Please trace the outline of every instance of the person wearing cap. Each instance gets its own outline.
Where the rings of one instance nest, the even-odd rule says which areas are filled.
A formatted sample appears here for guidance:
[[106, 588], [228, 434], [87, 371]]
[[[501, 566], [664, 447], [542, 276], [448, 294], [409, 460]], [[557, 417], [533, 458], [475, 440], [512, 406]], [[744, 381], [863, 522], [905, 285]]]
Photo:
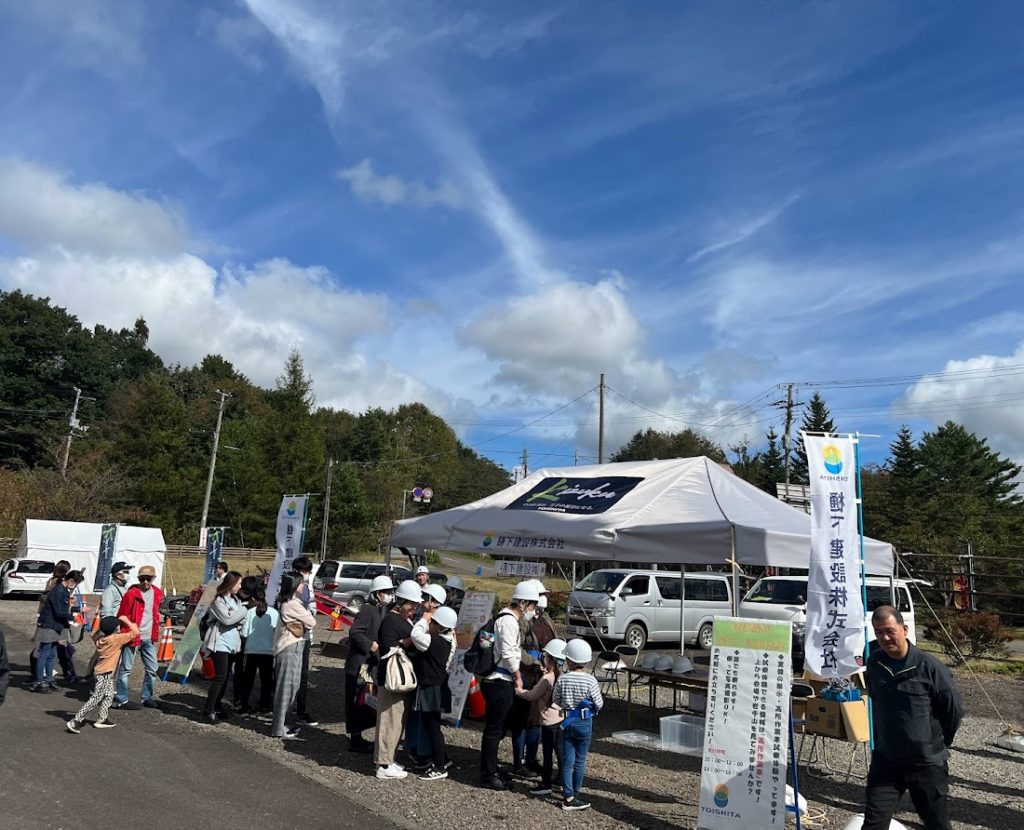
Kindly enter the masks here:
[[416, 568], [414, 579], [423, 589], [430, 583], [430, 573], [429, 569], [426, 565], [422, 565]]
[[592, 737], [593, 717], [603, 708], [604, 702], [597, 679], [586, 671], [593, 657], [591, 646], [584, 639], [573, 639], [567, 643], [565, 650], [565, 671], [556, 681], [552, 695], [553, 705], [559, 706], [564, 714], [564, 720], [562, 724], [563, 754], [561, 768], [563, 798], [562, 809], [568, 811], [578, 811], [587, 809], [591, 806], [580, 794], [586, 771], [586, 760]]
[[531, 703], [531, 720], [540, 724], [541, 736], [543, 747], [543, 763], [540, 769], [541, 780], [538, 786], [530, 790], [529, 795], [536, 797], [551, 796], [554, 767], [554, 759], [557, 755], [560, 768], [562, 763], [562, 747], [560, 728], [563, 718], [562, 710], [552, 702], [553, 688], [559, 676], [561, 666], [565, 658], [566, 641], [555, 637], [545, 645], [543, 651], [543, 674], [539, 681], [530, 689], [525, 689], [521, 682], [516, 684], [516, 693], [518, 697]]
[[414, 711], [419, 715], [422, 733], [427, 737], [429, 748], [429, 763], [419, 776], [421, 780], [433, 781], [447, 778], [445, 745], [441, 724], [442, 713], [451, 712], [451, 694], [449, 686], [449, 672], [456, 648], [454, 629], [457, 623], [457, 613], [446, 606], [426, 611], [418, 626], [425, 621], [420, 632], [414, 626], [413, 639], [417, 652], [413, 660], [418, 682], [414, 703]]
[[377, 687], [378, 707], [377, 730], [375, 738], [375, 761], [377, 765], [376, 777], [382, 779], [404, 779], [408, 774], [404, 768], [395, 762], [395, 755], [414, 695], [413, 691], [397, 692], [386, 689], [387, 666], [394, 650], [403, 649], [411, 656], [414, 649], [411, 636], [413, 626], [411, 618], [422, 602], [422, 587], [414, 580], [405, 580], [397, 587], [395, 603], [382, 620], [378, 635], [380, 659], [377, 668]]
[[345, 715], [350, 751], [370, 754], [374, 745], [363, 737], [363, 731], [374, 724], [375, 712], [359, 699], [365, 695], [365, 683], [360, 682], [361, 675], [373, 668], [378, 657], [378, 635], [383, 615], [394, 599], [394, 586], [390, 577], [381, 574], [371, 581], [368, 601], [362, 605], [351, 627], [349, 634], [349, 652], [345, 665]]
[[145, 673], [141, 694], [141, 705], [150, 708], [160, 708], [158, 702], [153, 698], [158, 668], [157, 652], [160, 633], [160, 607], [163, 596], [161, 589], [154, 585], [156, 570], [152, 565], [143, 565], [138, 572], [138, 583], [128, 588], [123, 597], [117, 612], [118, 618], [125, 617], [137, 626], [138, 632], [131, 642], [122, 649], [113, 708], [132, 710], [140, 708], [129, 700], [128, 679], [133, 669], [137, 653], [141, 655]]
[[[117, 561], [111, 567], [111, 580], [102, 592], [98, 616], [101, 621], [108, 617], [116, 617], [121, 602], [127, 589], [127, 581], [133, 566], [123, 561]], [[95, 673], [95, 666], [99, 657], [98, 652], [94, 652], [89, 663], [85, 679], [91, 679]]]
[[[439, 585], [432, 584], [424, 587], [422, 603], [417, 615], [413, 617], [414, 622], [411, 637], [413, 644], [417, 651], [423, 653], [430, 645], [429, 624], [433, 616], [447, 601], [447, 591]], [[420, 710], [414, 706], [407, 717], [405, 732], [405, 747], [415, 770], [424, 771], [431, 766], [431, 748], [430, 737], [424, 729]]]
[[500, 744], [508, 729], [508, 721], [514, 698], [514, 684], [521, 681], [522, 632], [519, 621], [533, 619], [540, 596], [535, 585], [525, 580], [515, 586], [510, 603], [495, 617], [493, 653], [496, 664], [495, 671], [483, 678], [480, 686], [486, 702], [486, 717], [481, 744], [480, 785], [486, 789], [505, 790], [509, 786], [498, 770], [498, 757]]
[[[93, 637], [98, 657], [95, 673], [96, 681], [90, 698], [66, 725], [67, 730], [78, 735], [88, 713], [94, 708], [99, 707], [98, 717], [93, 726], [100, 729], [114, 727], [115, 723], [108, 721], [108, 713], [115, 694], [114, 675], [117, 668], [122, 648], [139, 634], [139, 629], [127, 616], [120, 619], [113, 616], [102, 617], [100, 627]], [[127, 628], [126, 632], [118, 633], [122, 623]]]

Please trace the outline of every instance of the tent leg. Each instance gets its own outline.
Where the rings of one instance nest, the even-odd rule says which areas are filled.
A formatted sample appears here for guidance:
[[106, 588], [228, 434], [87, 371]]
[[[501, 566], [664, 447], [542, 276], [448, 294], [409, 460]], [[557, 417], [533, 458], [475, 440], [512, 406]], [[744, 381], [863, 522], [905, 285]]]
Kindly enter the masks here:
[[685, 656], [685, 638], [686, 634], [685, 621], [686, 590], [685, 589], [685, 562], [680, 567], [680, 652], [681, 656]]
[[733, 617], [739, 617], [739, 567], [736, 556], [735, 526], [731, 526], [731, 562], [733, 570], [732, 575], [733, 609]]

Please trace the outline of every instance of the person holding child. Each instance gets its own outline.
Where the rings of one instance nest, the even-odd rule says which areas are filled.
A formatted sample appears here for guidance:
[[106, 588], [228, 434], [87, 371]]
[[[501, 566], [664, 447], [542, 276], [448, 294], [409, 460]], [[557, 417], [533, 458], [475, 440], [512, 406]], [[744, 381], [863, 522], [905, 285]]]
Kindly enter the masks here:
[[[116, 724], [108, 720], [108, 713], [115, 695], [115, 675], [123, 648], [140, 634], [138, 626], [126, 616], [119, 617], [109, 616], [101, 618], [100, 628], [94, 635], [97, 657], [94, 670], [95, 684], [91, 696], [73, 718], [66, 723], [67, 731], [78, 735], [88, 713], [98, 706], [98, 717], [93, 726], [98, 729], [113, 728]], [[122, 622], [127, 629], [125, 633], [119, 633]]]
[[566, 670], [555, 682], [551, 701], [563, 711], [564, 719], [561, 725], [563, 745], [563, 755], [561, 769], [563, 792], [562, 810], [575, 811], [588, 809], [591, 805], [580, 796], [586, 769], [586, 760], [592, 737], [593, 718], [601, 709], [604, 703], [597, 679], [585, 671], [592, 659], [592, 648], [584, 639], [573, 639], [565, 646]]
[[543, 649], [543, 675], [531, 689], [526, 689], [521, 681], [516, 684], [516, 695], [531, 703], [530, 723], [539, 725], [543, 757], [541, 768], [541, 780], [538, 786], [529, 791], [530, 796], [539, 797], [552, 795], [554, 759], [557, 755], [560, 771], [562, 767], [562, 750], [561, 727], [563, 716], [561, 708], [553, 703], [553, 693], [565, 656], [566, 641], [556, 638], [548, 641]]

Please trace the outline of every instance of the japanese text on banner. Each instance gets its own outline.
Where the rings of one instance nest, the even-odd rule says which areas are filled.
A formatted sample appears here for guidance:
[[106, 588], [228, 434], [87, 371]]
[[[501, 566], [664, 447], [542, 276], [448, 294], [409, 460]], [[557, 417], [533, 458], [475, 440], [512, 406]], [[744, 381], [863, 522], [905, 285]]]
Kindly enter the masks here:
[[291, 570], [293, 561], [300, 555], [303, 542], [306, 496], [285, 496], [282, 500], [277, 519], [277, 552], [266, 589], [266, 599], [269, 606], [276, 600], [282, 576]]

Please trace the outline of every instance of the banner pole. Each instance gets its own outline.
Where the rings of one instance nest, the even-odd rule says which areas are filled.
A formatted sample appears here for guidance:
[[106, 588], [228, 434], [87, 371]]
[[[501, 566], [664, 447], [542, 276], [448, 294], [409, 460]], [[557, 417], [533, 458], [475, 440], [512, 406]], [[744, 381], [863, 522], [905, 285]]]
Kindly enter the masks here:
[[[866, 570], [864, 538], [863, 497], [859, 443], [860, 436], [858, 432], [854, 437], [854, 454], [856, 470], [858, 525], [860, 552], [862, 599], [864, 611], [864, 653], [865, 673], [869, 654], [869, 642], [868, 627], [869, 623], [867, 603]], [[869, 748], [874, 751], [873, 708], [870, 696], [868, 696]]]
[[788, 724], [790, 746], [789, 751], [792, 774], [794, 797], [794, 810], [796, 826], [796, 830], [802, 830], [802, 819], [800, 809], [800, 793], [798, 767], [798, 758], [795, 749], [795, 732], [791, 697]]

